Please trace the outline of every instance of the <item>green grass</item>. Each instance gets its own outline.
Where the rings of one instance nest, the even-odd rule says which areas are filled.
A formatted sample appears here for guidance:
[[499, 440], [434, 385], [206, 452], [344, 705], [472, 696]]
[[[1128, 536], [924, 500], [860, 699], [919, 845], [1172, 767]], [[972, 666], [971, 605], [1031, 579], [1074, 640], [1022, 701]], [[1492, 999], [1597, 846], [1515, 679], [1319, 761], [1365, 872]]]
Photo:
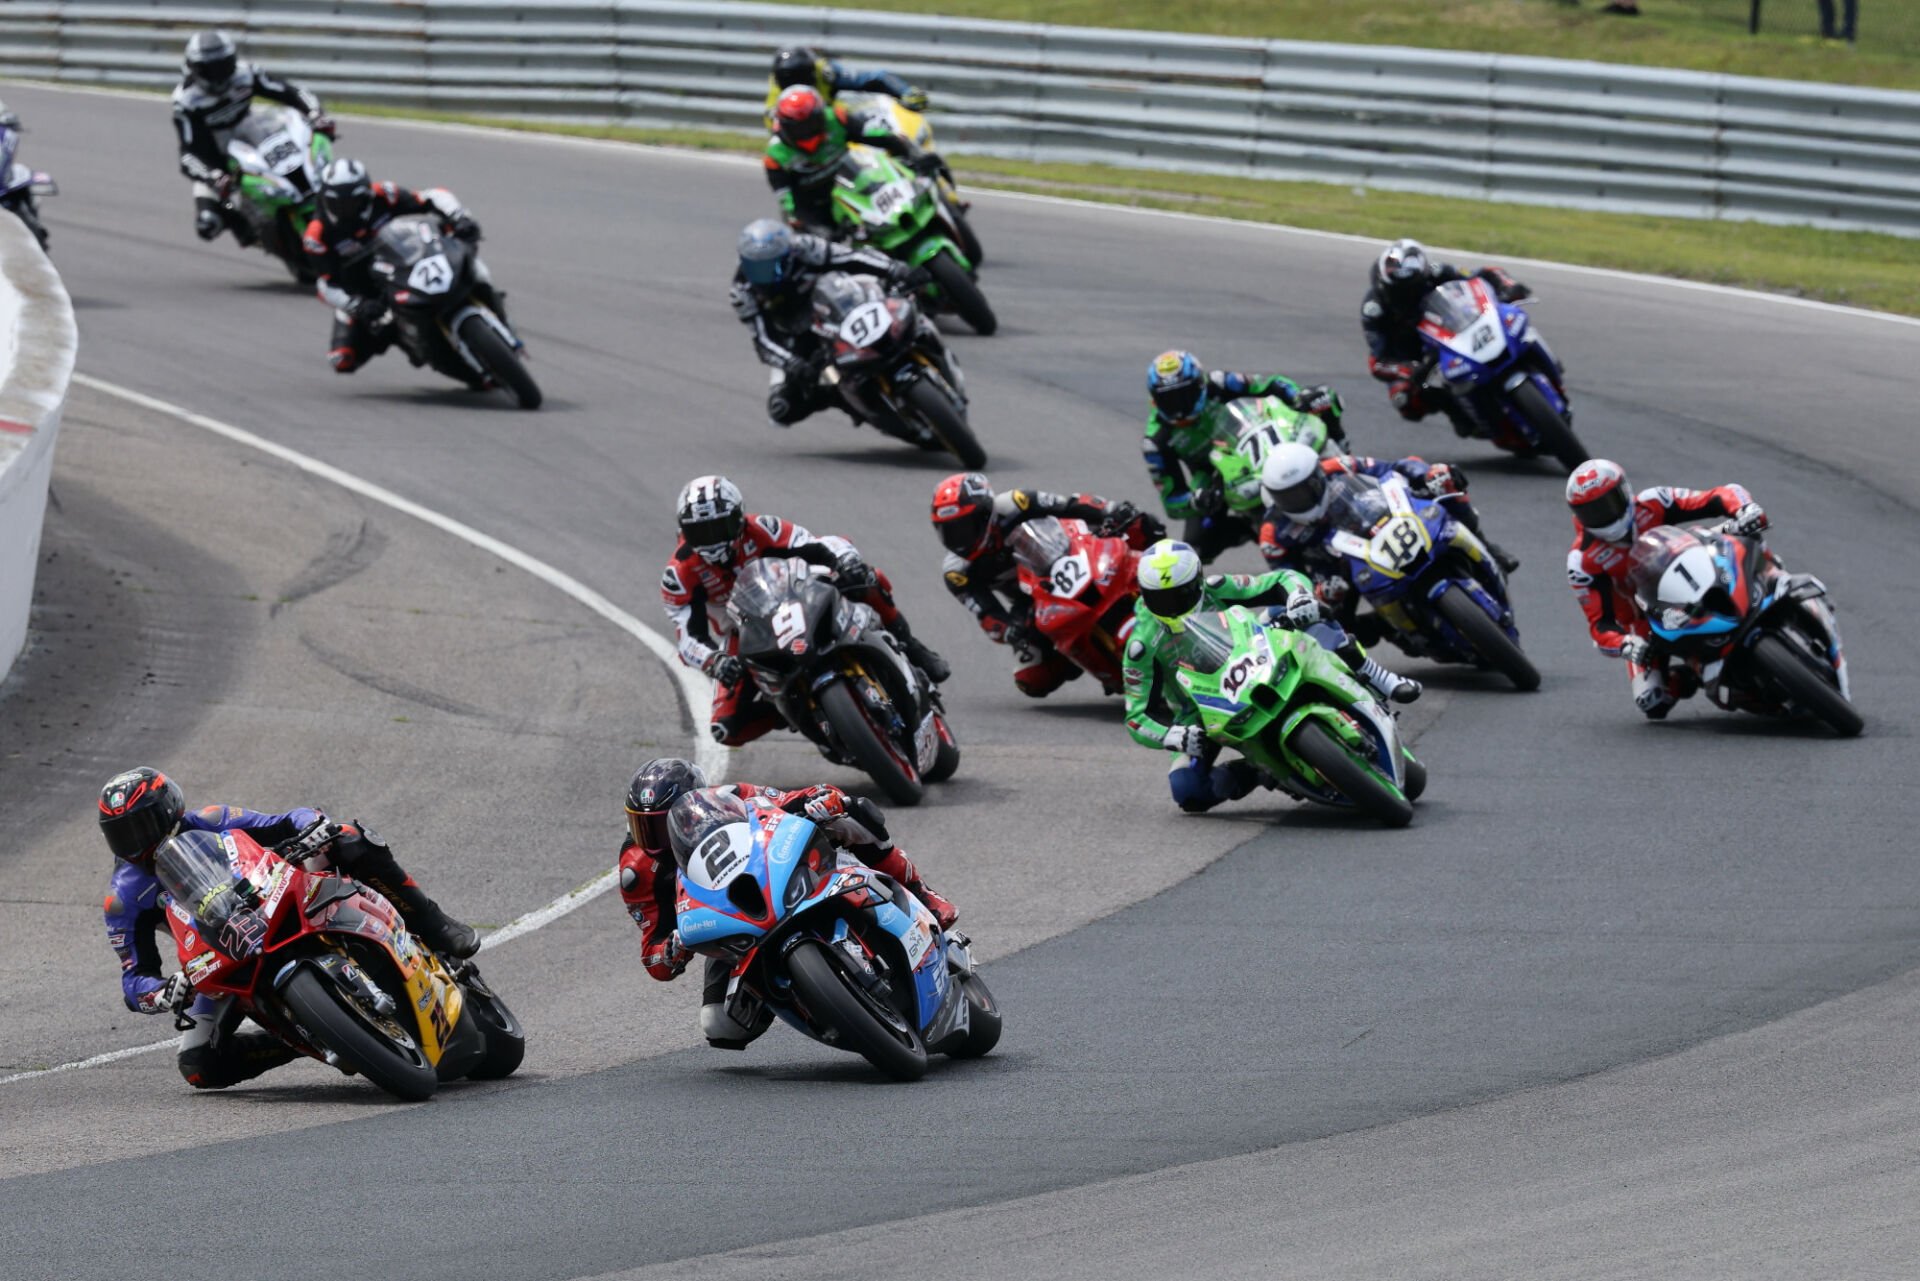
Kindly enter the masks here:
[[1816, 0], [1764, 0], [1762, 34], [1747, 35], [1750, 0], [1641, 0], [1642, 17], [1623, 17], [1600, 12], [1605, 0], [1274, 0], [1190, 0], [1176, 7], [1159, 0], [848, 0], [849, 7], [981, 18], [1345, 43], [1382, 44], [1551, 56], [1920, 90], [1920, 0], [1860, 0], [1859, 46], [1819, 39]]
[[[1886, 235], [1821, 231], [1812, 228], [1599, 213], [1349, 188], [1343, 186], [1155, 172], [1104, 166], [1043, 165], [981, 157], [955, 157], [962, 186], [989, 187], [1228, 217], [1389, 239], [1407, 235], [1487, 257], [1530, 257], [1699, 280], [1920, 316], [1920, 242]], [[368, 115], [434, 119], [564, 135], [755, 153], [762, 141], [750, 135], [718, 131], [557, 124], [341, 104], [344, 109]]]

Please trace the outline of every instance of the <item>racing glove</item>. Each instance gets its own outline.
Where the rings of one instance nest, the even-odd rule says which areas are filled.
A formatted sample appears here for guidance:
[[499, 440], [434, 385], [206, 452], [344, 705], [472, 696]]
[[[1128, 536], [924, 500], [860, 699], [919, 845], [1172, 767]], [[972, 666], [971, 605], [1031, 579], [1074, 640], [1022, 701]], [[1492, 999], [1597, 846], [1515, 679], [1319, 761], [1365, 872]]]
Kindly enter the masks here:
[[920, 151], [907, 158], [906, 166], [917, 175], [924, 177], [931, 177], [941, 172], [945, 165], [937, 153], [929, 151]]
[[1643, 637], [1631, 635], [1624, 639], [1619, 648], [1619, 657], [1630, 664], [1643, 667], [1647, 666], [1650, 649], [1649, 642]]
[[856, 552], [850, 550], [838, 554], [834, 574], [842, 591], [855, 590], [871, 585], [875, 579], [873, 573]]
[[162, 986], [142, 995], [139, 1001], [141, 1013], [152, 1014], [183, 1011], [191, 1002], [194, 995], [192, 984], [184, 973], [176, 972], [167, 978]]
[[1298, 411], [1336, 419], [1344, 414], [1344, 402], [1337, 392], [1327, 385], [1317, 385], [1298, 389], [1293, 407]]
[[1311, 590], [1302, 587], [1290, 595], [1285, 606], [1285, 616], [1289, 625], [1295, 629], [1305, 629], [1320, 621], [1322, 616], [1321, 606]]
[[789, 808], [797, 807], [797, 812], [823, 827], [845, 817], [848, 813], [845, 795], [836, 788], [822, 786], [811, 789], [789, 801]]
[[331, 140], [337, 138], [337, 125], [333, 118], [323, 112], [315, 114], [309, 118], [309, 124], [313, 132], [324, 135]]
[[739, 682], [744, 674], [744, 666], [738, 658], [723, 651], [718, 651], [706, 660], [701, 670], [720, 685], [731, 686]]
[[911, 266], [902, 262], [894, 262], [891, 266], [888, 275], [889, 283], [897, 290], [907, 293], [917, 292], [933, 280], [932, 274], [925, 266]]
[[1218, 514], [1225, 507], [1225, 496], [1222, 488], [1214, 481], [1210, 481], [1192, 492], [1191, 504], [1194, 511], [1203, 516]]
[[1468, 487], [1465, 473], [1449, 464], [1443, 463], [1429, 464], [1427, 473], [1416, 486], [1417, 492], [1428, 498], [1437, 499], [1448, 495], [1464, 493]]
[[1768, 528], [1770, 523], [1766, 515], [1759, 505], [1749, 502], [1740, 508], [1731, 519], [1732, 530], [1742, 536], [1751, 538], [1756, 537]]
[[918, 87], [911, 87], [900, 98], [901, 104], [909, 110], [917, 112], [925, 112], [930, 106], [929, 96], [926, 90]]
[[311, 858], [330, 853], [337, 838], [343, 829], [322, 815], [294, 836], [274, 847], [274, 852], [288, 862], [301, 863]]
[[1531, 288], [1517, 281], [1504, 269], [1494, 266], [1482, 267], [1478, 275], [1493, 286], [1500, 301], [1508, 303], [1524, 300], [1532, 295]]
[[461, 213], [450, 219], [451, 234], [457, 239], [470, 244], [478, 243], [481, 238], [481, 230], [479, 224], [469, 214]]
[[1124, 533], [1140, 515], [1138, 508], [1129, 501], [1120, 501], [1109, 506], [1100, 522], [1098, 531], [1102, 537], [1113, 537]]
[[1316, 583], [1314, 590], [1316, 596], [1323, 608], [1323, 615], [1337, 612], [1345, 601], [1350, 591], [1350, 587], [1346, 580], [1341, 578], [1327, 578]]
[[1163, 746], [1169, 750], [1178, 752], [1191, 757], [1197, 757], [1202, 755], [1207, 745], [1207, 738], [1204, 731], [1198, 726], [1172, 726], [1163, 738]]

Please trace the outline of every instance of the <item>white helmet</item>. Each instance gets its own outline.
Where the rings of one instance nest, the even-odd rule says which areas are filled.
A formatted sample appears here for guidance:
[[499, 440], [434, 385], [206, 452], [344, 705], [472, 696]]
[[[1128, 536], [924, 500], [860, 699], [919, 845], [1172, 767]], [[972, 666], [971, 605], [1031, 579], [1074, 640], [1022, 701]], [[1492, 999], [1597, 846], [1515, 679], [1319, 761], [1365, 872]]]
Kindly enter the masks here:
[[1153, 615], [1168, 621], [1175, 621], [1193, 612], [1199, 605], [1203, 589], [1202, 562], [1195, 549], [1187, 543], [1163, 538], [1142, 552], [1135, 575], [1141, 591], [1141, 601]]
[[738, 487], [723, 475], [707, 475], [690, 480], [680, 494], [677, 514], [680, 533], [697, 554], [711, 564], [730, 565], [737, 555], [737, 542], [744, 530], [745, 518], [743, 497]]
[[1296, 522], [1303, 523], [1317, 518], [1325, 512], [1331, 498], [1326, 476], [1317, 452], [1305, 444], [1295, 441], [1281, 444], [1267, 454], [1261, 469], [1261, 488], [1263, 501]]

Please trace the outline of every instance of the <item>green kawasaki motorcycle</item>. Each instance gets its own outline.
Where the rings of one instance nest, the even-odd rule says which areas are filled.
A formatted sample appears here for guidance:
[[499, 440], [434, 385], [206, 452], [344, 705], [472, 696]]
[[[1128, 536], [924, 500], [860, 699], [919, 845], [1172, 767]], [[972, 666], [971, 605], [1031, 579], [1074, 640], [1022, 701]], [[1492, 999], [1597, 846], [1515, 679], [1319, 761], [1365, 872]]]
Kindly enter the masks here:
[[234, 183], [227, 202], [253, 226], [259, 246], [282, 262], [301, 284], [312, 284], [316, 277], [307, 261], [303, 245], [304, 230], [314, 216], [321, 175], [332, 158], [331, 140], [324, 134], [314, 132], [301, 114], [287, 107], [256, 104], [234, 128], [226, 145]]
[[1281, 790], [1299, 799], [1361, 810], [1390, 828], [1406, 826], [1412, 819], [1412, 802], [1425, 788], [1426, 770], [1400, 742], [1395, 719], [1351, 674], [1344, 663], [1307, 634], [1263, 625], [1251, 611], [1237, 605], [1223, 612], [1189, 615], [1181, 631], [1169, 637], [1175, 644], [1175, 677], [1200, 713], [1202, 728], [1211, 740], [1233, 749], [1273, 776]]
[[1298, 441], [1324, 455], [1328, 454], [1328, 429], [1320, 417], [1291, 409], [1278, 397], [1233, 400], [1227, 404], [1220, 434], [1212, 442], [1210, 458], [1221, 489], [1227, 514], [1247, 520], [1257, 529], [1264, 514], [1265, 503], [1261, 493], [1260, 476], [1265, 456], [1279, 444]]
[[980, 335], [991, 335], [997, 327], [997, 319], [975, 280], [974, 267], [962, 250], [944, 214], [932, 178], [915, 176], [898, 165], [889, 154], [867, 146], [850, 145], [834, 179], [833, 206], [836, 223], [849, 231], [852, 237], [914, 266], [925, 267], [933, 277], [925, 296], [955, 313]]

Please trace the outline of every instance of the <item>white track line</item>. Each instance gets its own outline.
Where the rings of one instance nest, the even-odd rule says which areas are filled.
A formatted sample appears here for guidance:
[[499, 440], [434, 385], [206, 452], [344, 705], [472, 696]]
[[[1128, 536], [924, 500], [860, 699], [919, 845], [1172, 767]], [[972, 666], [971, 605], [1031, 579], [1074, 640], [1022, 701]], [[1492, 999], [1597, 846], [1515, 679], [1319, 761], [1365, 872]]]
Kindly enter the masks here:
[[[680, 663], [672, 642], [596, 591], [557, 568], [472, 527], [336, 467], [245, 430], [151, 396], [76, 371], [73, 382], [155, 412], [162, 413], [288, 463], [294, 467], [440, 529], [541, 579], [640, 641], [673, 675], [696, 726], [702, 722], [711, 698], [711, 682]], [[610, 869], [596, 878], [486, 935], [482, 949], [498, 946], [548, 925], [605, 893], [614, 886], [618, 869]], [[177, 1045], [176, 1039], [121, 1049], [49, 1068], [0, 1076], [0, 1085], [101, 1065]], [[720, 775], [725, 753], [721, 746], [696, 730], [695, 760], [712, 775]]]

